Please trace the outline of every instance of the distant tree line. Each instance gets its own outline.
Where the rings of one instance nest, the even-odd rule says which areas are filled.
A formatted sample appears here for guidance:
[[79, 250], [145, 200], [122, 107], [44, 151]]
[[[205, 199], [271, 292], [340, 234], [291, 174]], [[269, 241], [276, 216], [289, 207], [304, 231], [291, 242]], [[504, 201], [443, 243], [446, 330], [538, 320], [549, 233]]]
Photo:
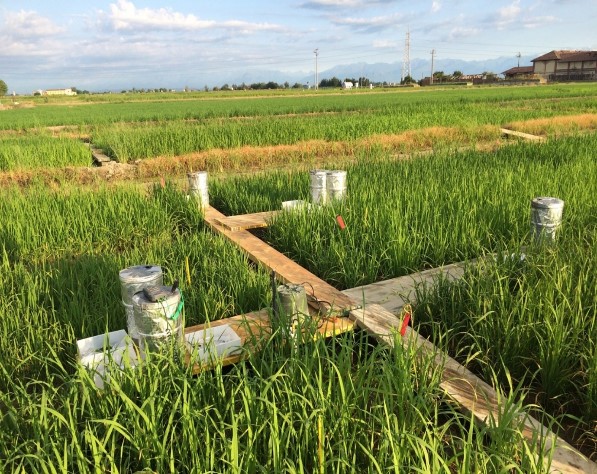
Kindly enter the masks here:
[[[261, 82], [249, 84], [242, 83], [229, 85], [228, 82], [219, 87], [217, 86], [212, 88], [213, 91], [246, 90], [260, 90], [283, 89], [300, 89], [309, 88], [309, 84], [303, 84], [296, 81], [292, 86], [288, 81], [282, 84], [272, 81], [267, 82]], [[345, 78], [343, 81], [336, 77], [332, 77], [331, 79], [322, 79], [317, 86], [320, 88], [338, 88], [342, 87], [343, 82], [350, 82], [361, 87], [369, 87], [371, 80], [365, 77], [353, 78]], [[208, 91], [209, 89], [206, 85], [203, 90]]]
[[363, 77], [359, 77], [358, 79], [352, 78], [345, 78], [343, 81], [338, 78], [334, 76], [330, 79], [324, 79], [320, 81], [319, 86], [321, 88], [337, 88], [342, 87], [343, 82], [350, 82], [355, 86], [362, 87], [369, 87], [371, 83], [370, 79]]

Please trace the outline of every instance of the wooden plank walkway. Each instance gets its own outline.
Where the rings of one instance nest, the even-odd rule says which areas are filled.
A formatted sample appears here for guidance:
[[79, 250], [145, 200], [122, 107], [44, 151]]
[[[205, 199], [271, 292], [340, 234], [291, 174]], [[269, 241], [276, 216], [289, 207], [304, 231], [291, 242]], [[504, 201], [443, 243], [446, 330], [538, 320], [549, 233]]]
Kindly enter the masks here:
[[[236, 363], [258, 352], [271, 336], [272, 332], [272, 327], [269, 314], [269, 309], [262, 310], [189, 327], [184, 328], [186, 334], [212, 327], [227, 325], [240, 337], [242, 349], [238, 352], [230, 355], [220, 360], [204, 364], [194, 363], [193, 372], [198, 373], [204, 370], [211, 368], [216, 364], [229, 365]], [[323, 338], [331, 337], [354, 329], [354, 324], [349, 318], [322, 317], [314, 333]], [[186, 354], [186, 362], [190, 364], [190, 354]], [[312, 313], [313, 318], [319, 317], [314, 309]]]
[[[244, 229], [234, 230], [220, 223], [227, 218], [211, 206], [205, 210], [205, 221], [215, 231], [225, 236], [246, 252], [252, 260], [270, 270], [275, 271], [283, 282], [304, 284], [307, 291], [315, 300], [315, 306], [325, 309], [332, 307], [348, 313], [351, 321], [371, 334], [382, 343], [393, 345], [395, 340], [395, 332], [400, 329], [402, 321], [384, 307], [369, 302], [368, 298], [383, 299], [390, 308], [398, 313], [407, 299], [412, 301], [416, 284], [433, 284], [433, 280], [440, 274], [452, 279], [461, 278], [465, 264], [455, 264], [395, 279], [390, 283], [371, 285], [341, 292], [309, 272]], [[472, 413], [479, 422], [486, 423], [491, 419], [498, 420], [503, 412], [499, 396], [494, 389], [446, 354], [440, 351], [431, 343], [409, 327], [403, 340], [405, 344], [414, 344], [422, 351], [433, 356], [435, 365], [442, 370], [442, 380], [440, 385], [448, 398], [456, 403], [463, 411]], [[520, 416], [524, 423], [523, 435], [529, 443], [543, 442], [549, 452], [544, 461], [546, 465], [550, 463], [550, 472], [573, 473], [597, 473], [597, 465], [588, 460], [571, 446], [527, 414], [521, 412]], [[390, 299], [388, 295], [388, 288], [393, 292]]]
[[271, 271], [275, 271], [279, 280], [285, 283], [303, 284], [310, 299], [310, 304], [320, 307], [324, 310], [334, 309], [342, 311], [353, 306], [352, 300], [341, 292], [299, 265], [246, 230], [231, 230], [219, 223], [225, 216], [211, 206], [205, 209], [205, 221], [214, 231], [223, 235], [240, 247], [249, 257], [253, 261]]
[[530, 134], [503, 128], [499, 129], [503, 135], [526, 139], [526, 140], [537, 141], [545, 141], [545, 137]]
[[465, 266], [475, 261], [470, 261], [447, 265], [404, 276], [378, 282], [350, 289], [344, 290], [342, 292], [356, 302], [358, 301], [367, 304], [377, 304], [394, 314], [399, 314], [405, 304], [416, 302], [416, 290], [417, 286], [422, 285], [429, 287], [433, 286], [439, 277], [445, 278], [449, 280], [455, 280], [463, 277]]
[[[423, 353], [433, 357], [435, 366], [443, 368], [440, 386], [448, 397], [466, 412], [472, 413], [478, 422], [487, 423], [492, 419], [499, 420], [506, 407], [502, 406], [500, 395], [490, 386], [446, 354], [440, 351], [430, 342], [409, 327], [402, 341], [407, 346], [412, 344]], [[545, 452], [544, 465], [550, 465], [550, 472], [577, 474], [584, 473], [597, 473], [597, 465], [586, 458], [567, 443], [526, 413], [519, 413], [519, 419], [524, 425], [522, 433], [526, 441], [531, 445], [542, 442]], [[395, 342], [395, 333], [400, 330], [402, 320], [379, 305], [371, 304], [364, 308], [351, 310], [349, 314], [359, 327], [366, 330], [382, 343], [393, 346]]]
[[281, 211], [266, 211], [257, 213], [234, 216], [227, 217], [225, 216], [219, 219], [217, 219], [218, 223], [227, 229], [233, 231], [254, 229], [267, 227], [272, 218]]

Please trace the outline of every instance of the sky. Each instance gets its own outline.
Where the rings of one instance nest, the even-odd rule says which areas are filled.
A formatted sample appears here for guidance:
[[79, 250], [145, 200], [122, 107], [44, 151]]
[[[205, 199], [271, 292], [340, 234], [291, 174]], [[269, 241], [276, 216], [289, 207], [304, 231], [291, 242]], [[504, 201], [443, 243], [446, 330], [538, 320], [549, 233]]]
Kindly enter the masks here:
[[200, 88], [222, 84], [223, 80], [233, 83], [255, 82], [255, 76], [266, 82], [275, 76], [274, 71], [287, 75], [290, 81], [340, 65], [356, 63], [403, 63], [407, 31], [410, 36], [410, 58], [430, 59], [434, 49], [436, 60], [450, 58], [468, 60], [537, 55], [556, 49], [597, 49], [597, 35], [594, 24], [597, 13], [597, 0], [269, 0], [240, 1], [236, 0], [70, 0], [0, 0], [0, 78], [6, 82], [10, 92], [27, 93], [40, 89], [71, 87], [96, 91], [137, 87]]

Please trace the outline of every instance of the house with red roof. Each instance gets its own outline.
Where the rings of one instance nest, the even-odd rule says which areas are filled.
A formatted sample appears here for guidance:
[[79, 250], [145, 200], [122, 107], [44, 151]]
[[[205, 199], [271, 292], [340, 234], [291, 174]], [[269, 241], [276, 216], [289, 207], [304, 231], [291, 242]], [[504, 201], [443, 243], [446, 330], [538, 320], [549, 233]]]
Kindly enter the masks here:
[[533, 74], [537, 77], [544, 81], [568, 81], [597, 80], [597, 51], [559, 50], [554, 50], [532, 60], [533, 66]]

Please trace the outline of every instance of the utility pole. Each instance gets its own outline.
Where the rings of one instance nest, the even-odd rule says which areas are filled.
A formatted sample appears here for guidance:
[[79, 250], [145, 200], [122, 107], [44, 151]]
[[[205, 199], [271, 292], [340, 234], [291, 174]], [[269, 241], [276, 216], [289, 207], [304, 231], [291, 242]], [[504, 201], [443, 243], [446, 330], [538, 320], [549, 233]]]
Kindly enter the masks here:
[[314, 51], [315, 57], [315, 90], [318, 90], [318, 49], [317, 47]]
[[518, 67], [520, 67], [520, 62], [521, 54], [519, 51], [516, 56], [518, 59]]
[[435, 50], [434, 48], [431, 52], [431, 69], [430, 84], [433, 84], [434, 63]]

